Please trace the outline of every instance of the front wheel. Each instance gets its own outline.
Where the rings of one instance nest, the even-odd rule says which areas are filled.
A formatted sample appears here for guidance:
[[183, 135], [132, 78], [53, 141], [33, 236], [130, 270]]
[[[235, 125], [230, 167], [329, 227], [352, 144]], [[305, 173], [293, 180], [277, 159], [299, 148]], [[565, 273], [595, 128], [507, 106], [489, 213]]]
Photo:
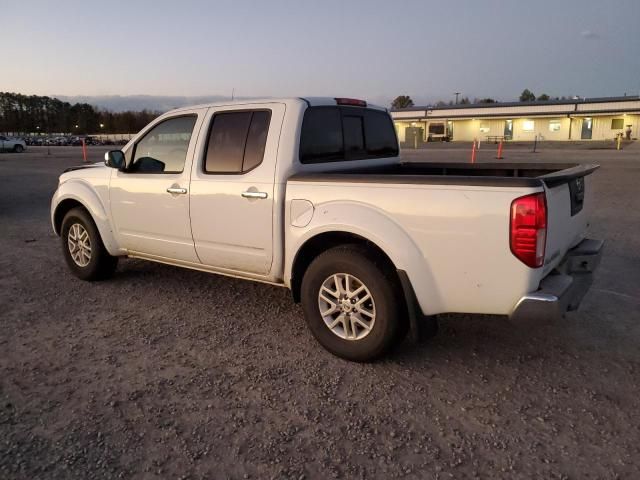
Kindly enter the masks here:
[[22, 153], [24, 151], [24, 147], [22, 145], [18, 144], [16, 145], [15, 145], [13, 150], [14, 150], [15, 153]]
[[309, 266], [302, 280], [301, 299], [306, 321], [312, 333], [322, 346], [337, 356], [354, 361], [371, 361], [387, 352], [406, 330], [403, 326], [403, 318], [397, 281], [380, 260], [373, 254], [357, 246], [348, 245], [333, 248], [319, 255]]
[[72, 208], [65, 216], [62, 223], [61, 236], [63, 253], [67, 264], [74, 275], [83, 280], [91, 281], [108, 278], [114, 273], [117, 265], [118, 258], [110, 255], [105, 248], [97, 228], [89, 213], [84, 208]]

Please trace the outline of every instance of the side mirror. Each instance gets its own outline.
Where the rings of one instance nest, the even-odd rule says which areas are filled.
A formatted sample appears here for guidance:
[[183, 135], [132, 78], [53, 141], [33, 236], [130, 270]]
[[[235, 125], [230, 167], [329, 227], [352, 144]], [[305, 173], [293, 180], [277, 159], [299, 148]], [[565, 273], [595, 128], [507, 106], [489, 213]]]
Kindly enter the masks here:
[[115, 168], [119, 170], [123, 170], [126, 164], [124, 153], [120, 150], [114, 150], [105, 153], [105, 163], [108, 167]]

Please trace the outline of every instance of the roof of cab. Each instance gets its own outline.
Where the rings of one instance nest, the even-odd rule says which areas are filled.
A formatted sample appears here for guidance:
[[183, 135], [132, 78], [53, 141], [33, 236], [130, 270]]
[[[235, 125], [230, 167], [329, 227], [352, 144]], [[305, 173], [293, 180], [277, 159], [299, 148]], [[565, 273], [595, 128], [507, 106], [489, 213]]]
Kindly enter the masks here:
[[[255, 104], [276, 103], [282, 103], [287, 104], [304, 102], [307, 106], [333, 106], [337, 105], [336, 97], [286, 97], [282, 98], [251, 98], [238, 100], [234, 100], [187, 106], [181, 107], [165, 113], [173, 113], [188, 110], [214, 107], [231, 106], [243, 106]], [[367, 103], [366, 108], [371, 108], [379, 110], [388, 111], [386, 108], [376, 105]]]

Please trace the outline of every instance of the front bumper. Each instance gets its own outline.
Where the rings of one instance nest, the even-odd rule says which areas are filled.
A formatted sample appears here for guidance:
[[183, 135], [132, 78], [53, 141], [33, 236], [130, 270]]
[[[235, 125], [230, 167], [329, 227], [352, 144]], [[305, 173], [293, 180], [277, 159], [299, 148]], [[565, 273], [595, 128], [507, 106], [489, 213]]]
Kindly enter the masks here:
[[568, 311], [576, 310], [593, 281], [593, 275], [600, 262], [604, 243], [602, 240], [586, 239], [569, 251], [559, 266], [541, 281], [539, 289], [522, 297], [518, 302], [510, 315], [510, 319], [516, 321], [560, 318]]

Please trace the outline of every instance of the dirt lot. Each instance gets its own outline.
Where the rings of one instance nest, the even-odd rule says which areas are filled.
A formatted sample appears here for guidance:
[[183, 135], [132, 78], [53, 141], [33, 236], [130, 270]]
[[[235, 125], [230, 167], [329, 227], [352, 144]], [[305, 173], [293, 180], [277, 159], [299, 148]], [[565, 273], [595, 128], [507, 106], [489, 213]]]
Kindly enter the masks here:
[[[500, 317], [445, 316], [439, 336], [423, 344], [406, 346], [386, 360], [364, 366], [342, 361], [325, 352], [312, 338], [287, 290], [134, 260], [122, 261], [113, 280], [88, 285], [69, 274], [48, 220], [49, 202], [59, 171], [80, 161], [79, 148], [30, 149], [26, 154], [0, 154], [0, 250], [0, 478], [398, 478], [640, 478], [640, 149], [637, 144], [619, 152], [579, 146], [546, 147], [532, 155], [528, 146], [515, 146], [505, 152], [506, 160], [596, 160], [604, 166], [596, 173], [592, 236], [607, 239], [607, 251], [595, 283], [579, 311], [552, 325], [517, 326]], [[466, 159], [469, 154], [465, 145], [436, 145], [420, 152], [405, 152], [406, 158]], [[98, 161], [105, 149], [91, 148], [91, 157]], [[481, 151], [480, 161], [494, 156], [488, 148]]]

